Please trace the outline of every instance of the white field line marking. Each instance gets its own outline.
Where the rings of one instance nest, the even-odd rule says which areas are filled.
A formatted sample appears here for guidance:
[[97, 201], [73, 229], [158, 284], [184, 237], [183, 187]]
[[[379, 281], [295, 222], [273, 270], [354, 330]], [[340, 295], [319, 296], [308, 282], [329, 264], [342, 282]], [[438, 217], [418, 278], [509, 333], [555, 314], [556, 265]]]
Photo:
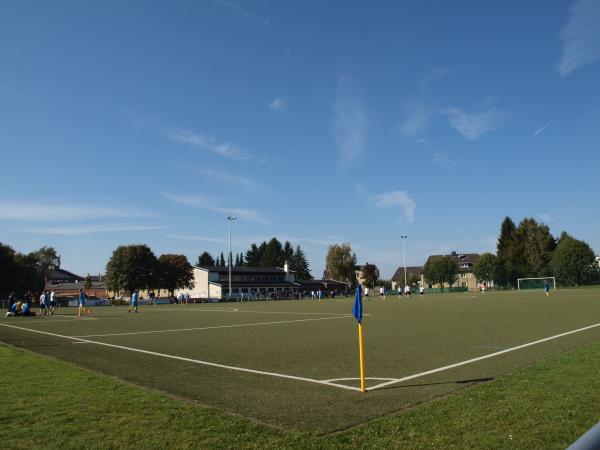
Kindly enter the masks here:
[[336, 317], [328, 317], [320, 318], [302, 319], [271, 322], [267, 322], [243, 324], [226, 325], [202, 327], [186, 328], [177, 329], [155, 330], [135, 332], [114, 333], [108, 334], [78, 335], [74, 336], [82, 338], [97, 337], [123, 336], [128, 335], [150, 334], [159, 333], [178, 332], [187, 331], [206, 330], [213, 329], [232, 328], [256, 326], [270, 325], [292, 323], [337, 319], [341, 318], [346, 319], [353, 316], [338, 316]]
[[0, 324], [0, 326], [3, 326], [46, 335], [77, 341], [81, 343], [87, 343], [140, 353], [172, 359], [197, 364], [213, 367], [243, 372], [301, 381], [329, 386], [349, 390], [361, 392], [359, 388], [336, 384], [325, 381], [283, 374], [225, 365], [199, 360], [150, 351], [146, 350], [106, 343], [57, 334], [48, 332], [20, 327], [12, 325]]
[[[185, 308], [171, 308], [169, 309], [164, 309], [161, 311], [182, 311], [205, 312], [210, 312], [215, 311], [226, 312], [247, 313], [270, 314], [278, 314], [301, 315], [325, 315], [348, 316], [352, 316], [352, 314], [345, 314], [330, 312], [312, 312], [274, 311], [247, 310], [233, 309], [216, 309], [206, 310]], [[367, 316], [371, 314], [363, 314], [363, 316]]]
[[[74, 315], [58, 314], [51, 315], [54, 316], [68, 318], [68, 319], [77, 320], [98, 320], [97, 318], [91, 317], [78, 317]], [[45, 316], [41, 316], [39, 317], [43, 317]], [[50, 317], [50, 316], [46, 316], [46, 317]]]
[[479, 357], [460, 362], [420, 373], [389, 381], [389, 382], [379, 384], [368, 389], [369, 390], [373, 390], [421, 377], [461, 366], [497, 356], [514, 351], [545, 342], [576, 333], [594, 328], [600, 326], [600, 323], [570, 331], [524, 344]]

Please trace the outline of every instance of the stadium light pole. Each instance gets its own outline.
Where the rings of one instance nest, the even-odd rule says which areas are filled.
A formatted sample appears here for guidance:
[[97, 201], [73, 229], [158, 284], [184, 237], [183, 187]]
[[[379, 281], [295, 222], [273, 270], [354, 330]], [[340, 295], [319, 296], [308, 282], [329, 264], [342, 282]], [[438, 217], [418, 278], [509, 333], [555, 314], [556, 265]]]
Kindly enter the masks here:
[[400, 238], [401, 236], [403, 247], [403, 261], [404, 269], [405, 287], [407, 284], [407, 277], [406, 260], [405, 241], [405, 240], [407, 237], [407, 235], [401, 235]]
[[228, 279], [229, 281], [229, 292], [228, 296], [230, 300], [231, 299], [232, 289], [232, 267], [231, 269], [232, 263], [231, 241], [231, 224], [233, 220], [237, 220], [235, 216], [228, 216], [227, 219], [228, 219], [229, 229], [229, 257], [228, 255], [229, 275]]

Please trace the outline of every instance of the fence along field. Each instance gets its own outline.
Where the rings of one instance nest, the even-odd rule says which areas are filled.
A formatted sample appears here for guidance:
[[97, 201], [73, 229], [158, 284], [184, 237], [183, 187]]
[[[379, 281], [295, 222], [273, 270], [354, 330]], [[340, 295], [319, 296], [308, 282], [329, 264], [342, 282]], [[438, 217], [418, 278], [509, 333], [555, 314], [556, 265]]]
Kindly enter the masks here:
[[137, 315], [129, 315], [125, 307], [97, 307], [90, 318], [78, 320], [73, 318], [74, 309], [62, 308], [61, 315], [48, 318], [13, 318], [0, 321], [0, 341], [23, 347], [150, 388], [157, 389], [256, 420], [293, 429], [330, 432], [411, 407], [459, 389], [492, 380], [515, 368], [525, 366], [600, 339], [599, 289], [581, 290], [561, 290], [547, 298], [541, 290], [518, 293], [454, 294], [432, 295], [408, 300], [390, 296], [384, 301], [373, 298], [364, 302], [364, 312], [367, 394], [358, 392], [358, 352], [355, 320], [351, 315], [352, 299], [317, 301], [262, 302], [229, 304], [147, 306]]

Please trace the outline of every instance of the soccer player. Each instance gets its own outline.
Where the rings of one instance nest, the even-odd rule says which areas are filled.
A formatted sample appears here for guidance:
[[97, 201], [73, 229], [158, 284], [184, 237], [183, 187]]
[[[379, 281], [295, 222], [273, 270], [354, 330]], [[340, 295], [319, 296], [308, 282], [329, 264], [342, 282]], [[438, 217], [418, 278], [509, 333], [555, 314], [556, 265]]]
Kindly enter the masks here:
[[131, 313], [132, 308], [134, 308], [134, 312], [137, 313], [138, 313], [138, 295], [139, 295], [137, 290], [134, 290], [131, 297], [131, 303], [128, 312]]
[[419, 292], [421, 297], [425, 296], [424, 295], [424, 292], [425, 290], [423, 286], [421, 285], [419, 288]]
[[53, 289], [50, 294], [50, 314], [53, 315], [56, 307], [55, 293]]
[[45, 294], [43, 290], [42, 292], [39, 299], [40, 307], [40, 315], [45, 314], [45, 308], [44, 304]]
[[44, 305], [44, 314], [49, 315], [50, 315], [51, 311], [50, 312], [51, 304], [51, 298], [50, 293], [47, 289], [45, 292], [44, 290], [44, 301], [43, 299]]
[[78, 312], [77, 317], [81, 317], [81, 315], [83, 311], [87, 312], [87, 314], [90, 314], [90, 309], [86, 308], [87, 296], [83, 290], [84, 289], [80, 289], [79, 292], [78, 305]]
[[544, 289], [546, 296], [549, 296], [550, 284], [546, 278], [544, 281]]

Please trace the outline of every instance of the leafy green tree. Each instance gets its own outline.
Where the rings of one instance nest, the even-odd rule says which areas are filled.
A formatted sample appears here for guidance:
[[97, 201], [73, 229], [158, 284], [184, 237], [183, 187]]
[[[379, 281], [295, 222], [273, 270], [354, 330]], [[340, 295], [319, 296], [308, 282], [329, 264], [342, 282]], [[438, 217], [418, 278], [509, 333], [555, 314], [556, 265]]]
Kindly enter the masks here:
[[552, 258], [552, 253], [556, 247], [556, 243], [555, 239], [551, 234], [548, 226], [544, 224], [539, 224], [532, 218], [527, 218], [522, 220], [515, 233], [516, 247], [518, 252], [522, 257], [519, 261], [521, 265], [518, 269], [517, 277], [542, 277], [550, 275], [550, 262]]
[[258, 248], [256, 244], [254, 243], [253, 243], [248, 251], [247, 251], [245, 256], [246, 264], [249, 267], [256, 267], [260, 266], [261, 256]]
[[226, 264], [223, 252], [221, 252], [220, 255], [219, 259], [219, 263], [218, 265], [222, 267], [226, 266]]
[[438, 284], [442, 291], [445, 283], [451, 286], [455, 283], [458, 272], [458, 265], [449, 256], [436, 256], [428, 259], [424, 267], [424, 277], [427, 282], [433, 285]]
[[553, 272], [559, 284], [566, 286], [574, 286], [588, 282], [594, 278], [594, 274], [595, 254], [588, 244], [583, 241], [578, 240], [563, 232], [560, 237], [558, 244], [555, 250], [550, 264]]
[[149, 247], [145, 245], [130, 245], [126, 246], [119, 246], [113, 253], [106, 267], [106, 285], [109, 290], [124, 293], [130, 293], [137, 289], [142, 289], [155, 286], [158, 282], [157, 276], [157, 259]]
[[193, 268], [184, 255], [172, 254], [163, 254], [158, 259], [158, 279], [160, 284], [160, 288], [164, 288], [169, 292], [170, 296], [173, 296], [176, 289], [193, 288], [194, 286]]
[[7, 245], [0, 243], [0, 299], [6, 299], [10, 293], [10, 292], [15, 291], [20, 287], [19, 282], [20, 268], [16, 258], [16, 253], [14, 249]]
[[205, 266], [213, 266], [215, 265], [215, 261], [213, 257], [206, 251], [205, 251], [200, 255], [199, 254], [198, 259], [196, 265], [200, 267]]
[[296, 279], [301, 280], [308, 280], [313, 278], [310, 272], [310, 268], [304, 252], [299, 245], [297, 245], [292, 258], [290, 262], [290, 270], [296, 271]]
[[372, 289], [374, 288], [379, 278], [379, 271], [376, 265], [367, 262], [362, 268], [362, 275], [364, 280], [364, 284], [368, 287]]
[[474, 272], [475, 276], [478, 281], [487, 282], [494, 281], [495, 279], [497, 268], [497, 260], [496, 256], [490, 253], [483, 253], [474, 268]]
[[356, 282], [355, 268], [356, 264], [356, 256], [353, 252], [349, 243], [348, 243], [330, 245], [326, 257], [325, 272], [327, 278], [351, 283], [354, 286]]
[[281, 244], [274, 236], [266, 245], [265, 249], [262, 255], [261, 264], [262, 267], [283, 267], [284, 263], [283, 249]]
[[45, 269], [41, 265], [38, 256], [35, 252], [32, 252], [26, 255], [18, 253], [14, 256], [18, 266], [17, 287], [18, 285], [17, 292], [20, 295], [28, 291], [35, 293], [42, 291], [45, 286], [45, 273], [41, 272]]

